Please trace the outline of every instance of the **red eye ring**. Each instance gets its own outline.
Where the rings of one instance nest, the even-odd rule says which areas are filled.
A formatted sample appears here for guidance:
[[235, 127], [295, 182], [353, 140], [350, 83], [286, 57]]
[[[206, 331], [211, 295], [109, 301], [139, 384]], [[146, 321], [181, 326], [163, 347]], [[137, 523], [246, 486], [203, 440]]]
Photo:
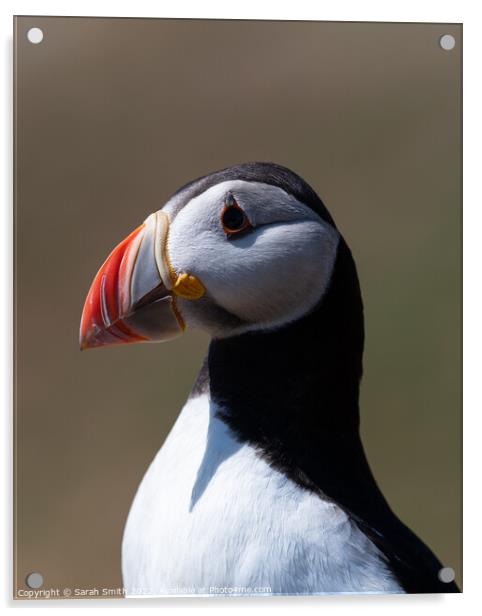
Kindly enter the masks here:
[[221, 222], [224, 231], [228, 237], [246, 230], [252, 226], [246, 214], [237, 203], [232, 194], [229, 194], [225, 201], [223, 210], [221, 214]]

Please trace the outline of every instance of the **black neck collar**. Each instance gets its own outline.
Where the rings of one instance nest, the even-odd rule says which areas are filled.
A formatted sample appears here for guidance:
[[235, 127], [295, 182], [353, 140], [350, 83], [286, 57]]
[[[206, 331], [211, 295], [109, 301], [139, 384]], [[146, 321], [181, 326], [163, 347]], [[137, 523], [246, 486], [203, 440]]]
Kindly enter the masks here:
[[358, 438], [359, 415], [358, 408], [359, 384], [362, 372], [363, 332], [363, 309], [356, 271], [349, 249], [341, 239], [331, 282], [326, 294], [315, 310], [302, 319], [276, 331], [250, 333], [227, 339], [213, 341], [210, 346], [208, 360], [211, 398], [222, 407], [221, 415], [241, 441], [247, 441], [259, 449], [272, 463], [304, 485], [325, 491], [325, 475], [340, 472], [340, 462], [348, 472], [351, 461], [356, 467], [360, 462], [340, 450], [333, 451], [334, 442], [351, 443]]

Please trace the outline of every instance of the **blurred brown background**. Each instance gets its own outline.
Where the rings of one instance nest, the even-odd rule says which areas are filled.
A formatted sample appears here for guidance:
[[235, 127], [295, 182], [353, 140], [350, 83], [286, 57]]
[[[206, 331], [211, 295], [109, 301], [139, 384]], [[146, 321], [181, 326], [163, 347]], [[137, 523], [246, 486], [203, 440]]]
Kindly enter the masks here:
[[[25, 575], [34, 570], [43, 573], [46, 587], [97, 588], [121, 586], [120, 551], [122, 530], [134, 492], [186, 398], [209, 340], [197, 332], [170, 343], [78, 352], [78, 327], [84, 299], [92, 278], [110, 250], [183, 183], [211, 171], [242, 161], [265, 160], [282, 163], [302, 175], [323, 198], [356, 256], [365, 302], [367, 339], [362, 400], [362, 429], [369, 460], [391, 506], [461, 578], [461, 442], [460, 153], [461, 25], [389, 24], [16, 17], [16, 588], [25, 588]], [[42, 28], [45, 40], [37, 46], [27, 42], [26, 33], [32, 25]], [[437, 42], [445, 32], [456, 36], [456, 49], [444, 52]]]

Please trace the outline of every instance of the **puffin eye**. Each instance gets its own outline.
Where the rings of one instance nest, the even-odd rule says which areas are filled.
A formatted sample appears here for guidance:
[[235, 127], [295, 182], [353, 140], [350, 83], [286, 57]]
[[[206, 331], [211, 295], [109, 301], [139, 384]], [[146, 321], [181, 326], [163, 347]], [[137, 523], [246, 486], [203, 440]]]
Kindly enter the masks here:
[[246, 214], [239, 206], [233, 196], [230, 193], [225, 200], [224, 208], [221, 215], [221, 221], [224, 231], [228, 237], [234, 234], [239, 233], [252, 226]]

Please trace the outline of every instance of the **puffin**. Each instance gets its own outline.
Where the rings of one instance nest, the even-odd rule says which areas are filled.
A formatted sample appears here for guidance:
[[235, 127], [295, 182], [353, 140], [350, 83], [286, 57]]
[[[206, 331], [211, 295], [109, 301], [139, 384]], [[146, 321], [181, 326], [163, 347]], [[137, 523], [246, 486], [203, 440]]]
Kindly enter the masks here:
[[459, 591], [454, 581], [444, 582], [439, 558], [394, 514], [371, 472], [360, 437], [359, 395], [364, 341], [363, 303], [353, 255], [320, 197], [300, 176], [278, 163], [252, 162], [229, 167], [196, 179], [178, 190], [111, 252], [95, 277], [86, 298], [80, 325], [80, 349], [134, 343], [168, 341], [195, 327], [210, 334], [209, 350], [188, 398], [170, 432], [145, 473], [129, 511], [122, 541], [122, 575], [126, 596], [205, 595], [254, 595], [360, 593], [442, 593]]

